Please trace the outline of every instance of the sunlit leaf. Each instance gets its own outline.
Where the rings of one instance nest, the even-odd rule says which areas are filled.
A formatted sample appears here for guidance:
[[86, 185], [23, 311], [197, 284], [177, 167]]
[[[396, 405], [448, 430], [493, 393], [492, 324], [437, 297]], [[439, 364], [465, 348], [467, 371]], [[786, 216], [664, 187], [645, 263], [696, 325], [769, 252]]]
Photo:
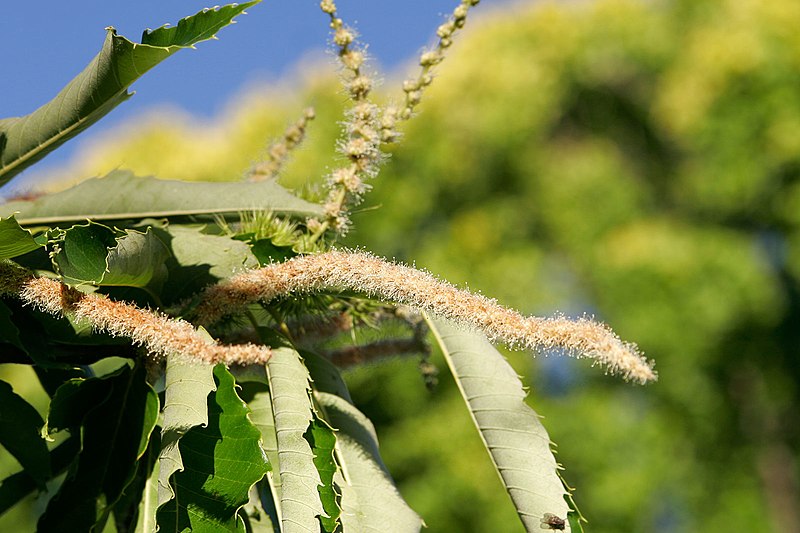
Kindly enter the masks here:
[[[254, 393], [247, 405], [250, 409], [249, 417], [253, 424], [261, 433], [261, 446], [269, 461], [271, 469], [256, 489], [261, 509], [268, 515], [270, 524], [276, 527], [281, 523], [280, 514], [281, 482], [277, 437], [271, 397], [268, 388], [268, 380], [265, 367], [261, 366], [250, 366], [239, 368], [235, 374], [238, 383], [248, 382], [257, 384], [262, 387]], [[262, 524], [266, 525], [266, 518], [256, 521]]]
[[119, 36], [113, 28], [108, 28], [105, 42], [99, 54], [52, 100], [29, 115], [0, 120], [0, 185], [97, 121], [130, 96], [127, 89], [133, 82], [153, 67], [180, 49], [191, 47], [196, 43], [210, 39], [223, 27], [231, 23], [232, 19], [261, 0], [255, 0], [238, 5], [233, 4], [211, 10], [207, 9], [181, 20], [176, 27], [163, 27], [143, 33], [141, 45]]
[[338, 470], [334, 453], [336, 442], [336, 437], [331, 427], [325, 421], [315, 417], [305, 437], [313, 449], [314, 457], [314, 463], [320, 476], [321, 483], [318, 489], [325, 514], [319, 517], [324, 533], [334, 533], [337, 529], [341, 512], [338, 500], [339, 496], [334, 485], [334, 477]]
[[248, 408], [237, 395], [235, 381], [224, 365], [218, 365], [212, 370], [217, 387], [215, 393], [209, 395], [207, 401], [208, 423], [206, 427], [194, 426], [179, 440], [179, 446], [184, 469], [174, 473], [170, 481], [176, 497], [159, 508], [157, 514], [160, 529], [166, 531], [184, 531], [188, 529], [195, 532], [216, 531], [245, 531], [245, 526], [237, 512], [249, 501], [249, 490], [270, 469], [267, 459], [259, 445], [260, 433], [248, 419]]
[[304, 354], [315, 385], [315, 397], [328, 423], [336, 429], [336, 455], [341, 467], [341, 473], [337, 474], [338, 484], [341, 490], [341, 522], [345, 531], [389, 531], [402, 533], [420, 531], [423, 523], [421, 519], [402, 498], [380, 456], [377, 437], [374, 427], [367, 417], [352, 405], [347, 388], [338, 371], [331, 363], [313, 354]]
[[[557, 471], [557, 463], [551, 450], [551, 441], [537, 414], [524, 402], [526, 395], [523, 386], [513, 369], [483, 335], [443, 320], [427, 318], [429, 323], [455, 380], [467, 404], [471, 416], [525, 528], [528, 532], [548, 528], [545, 520], [566, 521], [569, 508], [564, 498], [566, 492]], [[567, 521], [565, 531], [572, 531]]]
[[143, 233], [130, 230], [125, 230], [125, 235], [117, 239], [116, 246], [108, 250], [106, 258], [106, 269], [100, 281], [100, 285], [117, 286], [146, 287], [156, 280], [163, 279], [166, 275], [165, 261], [170, 254], [163, 243], [149, 229]]
[[159, 457], [158, 500], [159, 507], [176, 496], [169, 480], [175, 472], [185, 469], [178, 444], [180, 439], [193, 427], [208, 425], [207, 396], [217, 388], [213, 376], [213, 365], [187, 362], [178, 355], [167, 357], [165, 376], [165, 403], [162, 411], [161, 450]]

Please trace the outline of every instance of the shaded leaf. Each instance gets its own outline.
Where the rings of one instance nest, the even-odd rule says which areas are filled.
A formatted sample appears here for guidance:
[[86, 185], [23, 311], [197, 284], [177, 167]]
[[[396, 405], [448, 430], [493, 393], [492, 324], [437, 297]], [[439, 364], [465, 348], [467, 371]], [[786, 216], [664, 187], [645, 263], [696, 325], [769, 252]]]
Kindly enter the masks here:
[[25, 471], [36, 483], [40, 489], [44, 489], [45, 482], [51, 477], [49, 452], [45, 441], [41, 436], [40, 431], [44, 425], [44, 421], [34, 407], [14, 392], [10, 384], [0, 380], [0, 443], [20, 464]]
[[273, 533], [280, 532], [273, 515], [265, 511], [264, 498], [271, 498], [271, 494], [264, 494], [264, 482], [263, 480], [251, 488], [249, 495], [249, 501], [242, 510], [247, 522], [247, 529], [248, 533]]
[[116, 245], [115, 233], [111, 228], [91, 221], [87, 224], [74, 226], [61, 234], [61, 238], [54, 243], [53, 261], [55, 269], [61, 276], [64, 282], [74, 284], [90, 284], [99, 282], [102, 278], [105, 271], [108, 250]]
[[291, 348], [279, 348], [274, 350], [267, 366], [270, 389], [272, 397], [278, 448], [281, 483], [280, 507], [283, 533], [292, 533], [299, 531], [319, 532], [320, 524], [317, 517], [326, 514], [317, 488], [321, 485], [320, 476], [315, 466], [313, 452], [304, 435], [309, 428], [313, 417], [310, 395], [309, 374], [298, 353]]
[[62, 192], [46, 195], [30, 201], [14, 201], [0, 205], [0, 216], [9, 216], [18, 211], [17, 220], [24, 225], [63, 223], [91, 219], [95, 221], [231, 213], [256, 210], [263, 210], [302, 217], [322, 215], [322, 207], [298, 198], [276, 183], [272, 182], [251, 183], [247, 182], [231, 183], [187, 182], [135, 176], [131, 171], [117, 170], [102, 178], [90, 179]]
[[247, 244], [226, 236], [204, 234], [202, 226], [171, 225], [165, 230], [157, 230], [159, 234], [168, 245], [173, 256], [168, 262], [169, 275], [161, 293], [162, 303], [167, 304], [182, 301], [193, 296], [205, 287], [249, 268], [258, 267], [258, 262]]
[[163, 27], [144, 33], [141, 45], [116, 34], [114, 28], [108, 28], [105, 42], [100, 52], [79, 75], [69, 82], [52, 100], [29, 115], [0, 120], [0, 186], [9, 181], [12, 177], [97, 121], [130, 96], [127, 89], [133, 82], [153, 67], [180, 49], [190, 47], [196, 43], [213, 38], [217, 31], [228, 24], [248, 7], [261, 1], [257, 0], [239, 5], [234, 4], [211, 10], [207, 9], [181, 20], [176, 27]]
[[150, 228], [143, 233], [134, 230], [116, 231], [104, 225], [89, 221], [88, 224], [75, 226], [60, 232], [59, 238], [51, 241], [54, 251], [52, 258], [56, 271], [61, 275], [64, 282], [74, 284], [90, 284], [104, 286], [146, 287], [151, 284], [158, 285], [166, 279], [167, 271], [165, 261], [169, 256], [169, 252], [164, 244], [158, 239]]
[[[28, 472], [23, 470], [8, 477], [0, 482], [0, 515], [15, 505], [37, 488], [38, 482]], [[49, 455], [48, 462], [50, 469], [51, 479], [63, 473], [74, 460], [80, 449], [80, 439], [76, 436], [71, 436], [52, 450]]]
[[105, 273], [99, 283], [101, 285], [144, 287], [163, 280], [167, 274], [164, 262], [170, 254], [164, 245], [153, 233], [149, 227], [144, 233], [130, 230], [125, 230], [125, 235], [117, 239], [116, 246], [110, 249], [105, 259], [106, 265]]
[[21, 227], [13, 214], [7, 218], [0, 218], [0, 260], [5, 259], [9, 259], [29, 252], [41, 247], [41, 244], [37, 243], [31, 233]]
[[247, 244], [226, 236], [204, 234], [201, 227], [173, 225], [167, 229], [172, 238], [170, 245], [174, 256], [179, 265], [188, 266], [207, 265], [209, 274], [217, 279], [227, 278], [246, 269], [254, 268], [260, 265]]
[[[435, 336], [455, 380], [467, 404], [471, 416], [526, 530], [533, 531], [547, 528], [544, 521], [547, 515], [566, 521], [569, 507], [564, 499], [566, 492], [559, 476], [557, 463], [551, 450], [551, 441], [537, 414], [524, 402], [526, 395], [521, 381], [502, 355], [493, 347], [483, 335], [441, 319], [426, 318]], [[572, 531], [568, 522], [564, 530]]]
[[4, 303], [0, 300], [0, 343], [8, 344], [27, 352], [20, 337], [20, 331], [14, 323], [12, 319], [13, 313], [11, 309]]
[[316, 355], [304, 353], [305, 360], [314, 381], [316, 399], [327, 421], [336, 431], [336, 455], [342, 471], [337, 476], [337, 483], [341, 490], [341, 521], [344, 531], [368, 531], [417, 532], [421, 530], [423, 523], [421, 519], [402, 498], [380, 456], [378, 442], [374, 427], [367, 417], [352, 405], [347, 388], [337, 368], [328, 361]]
[[185, 468], [172, 476], [171, 483], [176, 495], [174, 499], [159, 507], [157, 514], [159, 528], [165, 531], [183, 531], [189, 529], [196, 532], [213, 531], [244, 531], [244, 523], [237, 513], [249, 500], [249, 492], [252, 486], [263, 477], [269, 468], [267, 460], [259, 445], [260, 432], [249, 422], [247, 405], [237, 396], [233, 377], [222, 364], [214, 366], [213, 375], [217, 386], [215, 394], [209, 394], [207, 405], [208, 423], [206, 427], [194, 426], [179, 440], [179, 447]]
[[70, 381], [61, 386], [53, 398], [48, 419], [48, 430], [71, 428], [74, 433], [80, 425], [81, 437], [81, 450], [57, 494], [49, 501], [46, 511], [40, 518], [38, 525], [39, 531], [88, 531], [95, 528], [101, 530], [114, 506], [136, 474], [137, 462], [142, 455], [150, 434], [155, 426], [158, 410], [158, 399], [154, 390], [146, 383], [144, 367], [138, 364], [133, 370], [126, 366], [115, 373], [104, 377]]
[[138, 462], [134, 478], [125, 488], [121, 497], [114, 507], [114, 523], [118, 532], [123, 533], [135, 531], [138, 524], [143, 523], [144, 527], [151, 526], [146, 533], [151, 533], [155, 531], [155, 507], [157, 499], [157, 475], [152, 475], [160, 449], [160, 434], [154, 431], [150, 434], [150, 438]]

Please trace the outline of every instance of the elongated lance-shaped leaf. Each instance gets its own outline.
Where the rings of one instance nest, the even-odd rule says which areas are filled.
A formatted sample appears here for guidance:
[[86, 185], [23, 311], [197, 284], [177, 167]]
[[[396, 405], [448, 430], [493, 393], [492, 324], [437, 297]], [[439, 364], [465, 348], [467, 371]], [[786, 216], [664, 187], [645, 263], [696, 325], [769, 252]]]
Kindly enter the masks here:
[[377, 436], [373, 425], [365, 415], [352, 405], [347, 388], [337, 368], [328, 361], [314, 354], [304, 352], [304, 358], [314, 381], [315, 397], [328, 423], [336, 429], [336, 455], [342, 471], [336, 474], [341, 492], [341, 521], [344, 531], [375, 532], [391, 531], [401, 533], [419, 532], [424, 524], [421, 519], [404, 501], [380, 456]]
[[111, 220], [233, 213], [262, 210], [302, 217], [322, 215], [322, 207], [298, 198], [275, 182], [240, 183], [187, 182], [135, 176], [131, 171], [116, 170], [101, 178], [92, 178], [62, 192], [45, 195], [30, 201], [13, 201], [0, 205], [0, 216], [9, 216], [18, 211], [17, 219], [21, 225], [52, 224], [87, 220]]
[[181, 49], [193, 47], [196, 43], [213, 38], [218, 31], [246, 9], [261, 0], [255, 0], [238, 5], [233, 4], [213, 9], [207, 9], [181, 20], [176, 27], [164, 26], [153, 31], [145, 30], [140, 45], [118, 35], [113, 28], [107, 28], [107, 35], [101, 50], [82, 72], [66, 85], [52, 100], [29, 115], [0, 120], [0, 186], [9, 181], [12, 177], [97, 121], [130, 96], [127, 89], [134, 81], [160, 62]]
[[494, 348], [482, 334], [440, 319], [426, 317], [455, 380], [467, 404], [471, 416], [526, 530], [531, 531], [550, 529], [548, 521], [559, 525], [564, 524], [564, 530], [572, 531], [567, 519], [569, 508], [565, 500], [565, 489], [558, 475], [558, 466], [551, 449], [551, 441], [537, 414], [524, 401], [526, 395], [521, 381], [502, 355]]
[[[251, 493], [252, 509], [259, 507], [268, 515], [257, 520], [250, 519], [250, 527], [255, 530], [257, 526], [266, 528], [271, 527], [279, 528], [281, 522], [280, 505], [281, 491], [280, 464], [278, 454], [278, 447], [272, 401], [268, 387], [268, 380], [265, 366], [250, 366], [232, 369], [238, 383], [255, 383], [263, 385], [263, 389], [255, 392], [247, 404], [250, 410], [249, 417], [253, 424], [261, 433], [261, 446], [269, 461], [271, 468], [266, 477], [254, 490], [255, 494]], [[254, 500], [257, 497], [260, 501], [258, 506]]]
[[321, 530], [318, 516], [325, 514], [318, 489], [322, 481], [314, 463], [314, 456], [308, 441], [304, 437], [313, 419], [308, 372], [298, 352], [289, 348], [279, 348], [274, 350], [267, 366], [270, 390], [272, 397], [279, 457], [281, 482], [281, 524], [283, 533], [308, 532], [317, 533]]
[[217, 388], [213, 378], [213, 365], [187, 362], [176, 355], [167, 357], [165, 377], [165, 403], [162, 411], [161, 452], [159, 457], [158, 502], [159, 507], [176, 496], [169, 482], [172, 475], [177, 471], [183, 470], [184, 466], [178, 444], [180, 439], [193, 427], [208, 424], [207, 396]]
[[22, 228], [16, 220], [13, 214], [7, 218], [0, 218], [0, 260], [13, 258], [25, 254], [38, 248], [43, 245], [36, 242], [30, 232]]
[[212, 371], [217, 386], [216, 391], [207, 398], [208, 422], [206, 427], [195, 426], [180, 439], [179, 446], [185, 469], [172, 475], [170, 481], [176, 496], [157, 510], [158, 525], [161, 531], [192, 531], [198, 533], [217, 531], [245, 531], [245, 525], [238, 513], [240, 509], [248, 503], [250, 489], [262, 478], [269, 468], [268, 460], [259, 446], [260, 433], [248, 419], [248, 408], [236, 393], [236, 385], [233, 377], [223, 364], [218, 364]]

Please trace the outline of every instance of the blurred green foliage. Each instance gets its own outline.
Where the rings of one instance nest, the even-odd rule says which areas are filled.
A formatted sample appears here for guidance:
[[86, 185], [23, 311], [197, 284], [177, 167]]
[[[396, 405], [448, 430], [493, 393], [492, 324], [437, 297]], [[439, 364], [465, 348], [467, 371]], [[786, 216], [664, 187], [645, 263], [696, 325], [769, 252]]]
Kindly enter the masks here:
[[[512, 361], [533, 387], [530, 401], [543, 415], [591, 531], [797, 531], [800, 527], [800, 283], [800, 4], [794, 0], [679, 0], [659, 2], [603, 0], [562, 4], [538, 2], [478, 16], [440, 69], [435, 83], [367, 199], [366, 207], [381, 206], [357, 215], [348, 243], [411, 262], [529, 313], [594, 313], [657, 361], [660, 382], [644, 388], [625, 386], [576, 361], [513, 354]], [[521, 529], [450, 382], [427, 394], [411, 360], [350, 373], [354, 399], [377, 425], [386, 462], [412, 507], [425, 516], [431, 531], [517, 531]], [[263, 153], [265, 138], [275, 137], [310, 103], [318, 112], [305, 148], [296, 154], [281, 183], [298, 186], [330, 169], [343, 101], [326, 66], [312, 65], [292, 84], [238, 98], [218, 123], [203, 125], [176, 114], [155, 114], [80, 156], [70, 176], [99, 174], [122, 164], [140, 173], [181, 179], [234, 180]]]

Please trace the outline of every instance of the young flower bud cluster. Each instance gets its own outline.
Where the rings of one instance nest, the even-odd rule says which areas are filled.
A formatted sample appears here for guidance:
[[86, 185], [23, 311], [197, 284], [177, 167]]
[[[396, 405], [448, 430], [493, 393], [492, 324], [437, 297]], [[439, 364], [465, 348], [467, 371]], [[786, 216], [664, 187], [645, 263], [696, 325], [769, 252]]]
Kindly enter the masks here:
[[304, 140], [308, 123], [315, 118], [315, 113], [313, 108], [307, 108], [303, 113], [302, 117], [286, 129], [282, 139], [273, 143], [269, 148], [267, 152], [267, 159], [254, 166], [249, 173], [248, 180], [254, 182], [277, 178], [292, 151], [298, 147]]
[[333, 43], [338, 49], [337, 54], [343, 69], [343, 83], [348, 96], [353, 104], [345, 117], [343, 138], [337, 146], [338, 150], [346, 159], [345, 166], [334, 171], [328, 176], [327, 183], [329, 192], [325, 204], [326, 219], [322, 221], [309, 221], [309, 228], [314, 227], [314, 238], [319, 238], [326, 230], [332, 230], [341, 235], [345, 234], [350, 226], [348, 206], [357, 205], [368, 188], [365, 181], [377, 175], [379, 166], [384, 159], [379, 147], [385, 137], [379, 120], [380, 109], [368, 99], [375, 83], [364, 71], [365, 53], [355, 47], [355, 32], [346, 26], [338, 15], [334, 0], [323, 0], [320, 4], [322, 11], [330, 16], [330, 25], [333, 32]]
[[[419, 62], [421, 69], [416, 79], [406, 80], [403, 85], [403, 90], [405, 94], [404, 104], [400, 110], [395, 113], [400, 120], [407, 120], [413, 116], [415, 108], [421, 101], [423, 92], [433, 81], [432, 69], [437, 65], [442, 62], [445, 56], [445, 51], [452, 45], [454, 36], [457, 31], [464, 27], [469, 10], [478, 4], [480, 0], [462, 0], [453, 12], [449, 20], [439, 26], [436, 33], [439, 39], [435, 48], [425, 52], [421, 55]], [[387, 138], [393, 139], [398, 136], [388, 132], [383, 135]]]

